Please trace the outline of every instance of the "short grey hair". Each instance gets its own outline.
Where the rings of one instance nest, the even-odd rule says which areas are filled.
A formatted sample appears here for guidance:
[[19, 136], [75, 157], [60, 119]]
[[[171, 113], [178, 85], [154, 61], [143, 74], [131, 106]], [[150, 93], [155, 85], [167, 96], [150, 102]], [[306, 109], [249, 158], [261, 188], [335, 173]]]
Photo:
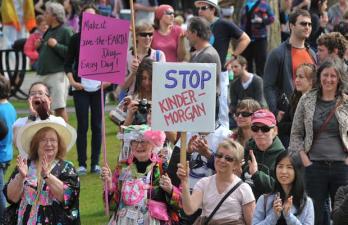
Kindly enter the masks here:
[[46, 9], [51, 11], [52, 13], [56, 18], [59, 23], [64, 23], [66, 18], [65, 17], [65, 10], [63, 5], [62, 4], [50, 1], [45, 4]]

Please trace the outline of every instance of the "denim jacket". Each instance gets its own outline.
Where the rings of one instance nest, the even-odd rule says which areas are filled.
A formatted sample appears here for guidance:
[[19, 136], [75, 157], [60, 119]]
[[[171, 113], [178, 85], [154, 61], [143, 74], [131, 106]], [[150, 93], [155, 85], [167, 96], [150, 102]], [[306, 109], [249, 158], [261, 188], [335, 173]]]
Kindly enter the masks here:
[[[318, 94], [318, 89], [315, 89], [302, 96], [299, 102], [295, 113], [291, 130], [289, 149], [295, 151], [299, 151], [304, 150], [307, 154], [310, 150], [312, 145], [313, 139], [313, 119], [317, 100]], [[342, 142], [346, 149], [348, 149], [348, 111], [348, 95], [343, 94], [336, 100], [339, 101], [343, 100], [342, 104], [336, 109], [335, 116], [339, 124], [339, 131]]]

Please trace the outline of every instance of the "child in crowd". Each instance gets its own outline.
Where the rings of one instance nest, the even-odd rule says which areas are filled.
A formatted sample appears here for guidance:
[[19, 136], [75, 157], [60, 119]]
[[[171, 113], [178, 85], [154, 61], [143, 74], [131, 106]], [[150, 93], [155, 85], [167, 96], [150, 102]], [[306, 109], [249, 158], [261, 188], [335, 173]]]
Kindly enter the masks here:
[[[4, 76], [0, 75], [0, 120], [2, 120], [7, 128], [8, 132], [4, 138], [0, 140], [0, 189], [3, 190], [5, 172], [9, 164], [13, 157], [12, 141], [13, 139], [12, 127], [16, 119], [16, 111], [12, 104], [7, 100], [10, 95], [10, 85], [8, 80]], [[0, 218], [2, 218], [6, 205], [6, 201], [4, 196], [2, 192], [0, 194]]]
[[24, 51], [25, 55], [29, 57], [31, 66], [32, 66], [32, 69], [36, 70], [37, 66], [37, 62], [39, 55], [37, 48], [39, 47], [43, 34], [47, 31], [48, 27], [48, 26], [45, 20], [44, 16], [40, 15], [36, 17], [36, 22], [37, 26], [35, 30], [29, 37], [26, 41], [24, 47]]

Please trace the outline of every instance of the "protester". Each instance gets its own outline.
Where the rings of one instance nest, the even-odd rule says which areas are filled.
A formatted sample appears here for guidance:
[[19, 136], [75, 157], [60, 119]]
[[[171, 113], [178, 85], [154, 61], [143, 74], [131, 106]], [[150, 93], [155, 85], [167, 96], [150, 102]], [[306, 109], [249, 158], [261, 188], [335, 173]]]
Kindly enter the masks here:
[[281, 41], [283, 42], [287, 40], [290, 36], [289, 21], [289, 15], [291, 11], [292, 0], [281, 0], [280, 2], [279, 17], [281, 33]]
[[247, 71], [248, 65], [249, 62], [242, 56], [237, 56], [236, 60], [233, 60], [231, 65], [233, 73], [235, 77], [231, 84], [230, 91], [230, 98], [231, 102], [230, 107], [231, 114], [235, 112], [237, 104], [242, 100], [246, 98], [251, 98], [257, 101], [263, 108], [267, 107], [266, 101], [264, 97], [263, 88], [263, 81], [261, 77], [256, 74]]
[[268, 41], [267, 38], [267, 26], [274, 22], [274, 14], [267, 0], [247, 0], [245, 6], [241, 10], [241, 27], [247, 34], [250, 37], [251, 41], [250, 43], [242, 54], [246, 59], [248, 63], [248, 71], [254, 73], [254, 62], [256, 70], [255, 73], [263, 77], [265, 61], [267, 54]]
[[338, 32], [333, 32], [325, 34], [322, 35], [317, 39], [318, 51], [317, 53], [319, 62], [323, 62], [327, 59], [334, 57], [338, 57], [343, 60], [345, 55], [345, 53], [348, 48], [348, 41], [343, 35]]
[[[13, 150], [12, 146], [13, 138], [12, 128], [14, 123], [16, 119], [16, 111], [12, 104], [8, 100], [10, 93], [10, 85], [8, 80], [4, 76], [0, 75], [0, 121], [2, 121], [4, 127], [7, 131], [5, 135], [0, 139], [0, 190], [2, 190], [4, 185], [4, 178], [6, 170], [10, 163], [13, 157]], [[0, 219], [2, 218], [6, 205], [6, 201], [3, 193], [0, 193]], [[2, 132], [5, 129], [1, 129]]]
[[219, 55], [215, 48], [209, 43], [209, 38], [210, 40], [211, 33], [208, 21], [203, 18], [197, 17], [192, 17], [189, 22], [188, 28], [186, 32], [186, 36], [189, 42], [190, 46], [194, 48], [195, 50], [191, 55], [190, 63], [216, 63], [216, 71], [217, 87], [216, 100], [217, 98], [216, 105], [215, 113], [216, 120], [218, 117], [219, 122], [225, 126], [224, 123], [225, 122], [221, 117], [219, 113], [219, 105], [221, 100], [219, 100], [220, 90], [221, 68], [221, 64]]
[[344, 16], [347, 11], [348, 13], [348, 2], [345, 0], [338, 0], [338, 2], [337, 2], [330, 7], [328, 11], [329, 23], [329, 30], [332, 31], [335, 25], [336, 25], [341, 21], [342, 21]]
[[290, 137], [292, 123], [295, 111], [300, 98], [303, 95], [309, 91], [315, 86], [316, 82], [316, 69], [314, 65], [305, 63], [298, 66], [296, 71], [295, 88], [294, 92], [289, 101], [289, 107], [284, 111], [279, 111], [277, 119], [278, 123], [278, 127], [279, 133], [278, 135], [283, 144], [285, 148], [288, 148]]
[[238, 55], [242, 53], [248, 45], [250, 41], [250, 39], [246, 33], [242, 31], [239, 27], [232, 22], [218, 17], [220, 9], [218, 6], [218, 0], [198, 0], [194, 2], [194, 3], [200, 17], [205, 18], [208, 22], [210, 26], [211, 34], [209, 39], [209, 43], [213, 46], [219, 55], [219, 57], [221, 64], [221, 75], [219, 71], [218, 84], [220, 90], [218, 94], [219, 104], [219, 110], [217, 115], [221, 124], [227, 128], [228, 128], [229, 124], [229, 119], [228, 114], [229, 110], [228, 103], [228, 97], [229, 75], [228, 71], [230, 66], [231, 61], [226, 62], [226, 58], [231, 40], [237, 40], [237, 43], [235, 47], [233, 52], [233, 56], [232, 60]]
[[155, 30], [153, 34], [153, 40], [150, 46], [154, 49], [162, 50], [166, 57], [166, 61], [171, 62], [180, 62], [184, 60], [186, 55], [186, 51], [184, 41], [185, 36], [183, 31], [180, 26], [174, 25], [174, 9], [169, 5], [161, 5], [156, 8], [154, 24]]
[[258, 199], [262, 194], [271, 192], [274, 184], [274, 170], [275, 160], [279, 154], [283, 152], [285, 149], [277, 135], [278, 131], [276, 124], [276, 119], [272, 112], [265, 109], [261, 109], [253, 113], [251, 120], [252, 139], [249, 140], [246, 145], [244, 155], [245, 163], [243, 167], [242, 179], [251, 186], [256, 199]]
[[130, 49], [127, 55], [127, 64], [128, 74], [125, 83], [120, 86], [125, 91], [127, 91], [127, 95], [133, 95], [136, 81], [139, 78], [136, 76], [139, 64], [141, 63], [144, 58], [150, 58], [154, 61], [159, 62], [165, 62], [166, 58], [165, 54], [160, 50], [151, 48], [151, 44], [153, 41], [154, 28], [150, 23], [142, 22], [137, 24], [135, 30], [136, 35], [137, 53], [137, 58], [135, 58], [134, 48]]
[[[63, 118], [52, 115], [51, 108], [51, 100], [50, 93], [48, 87], [44, 83], [40, 82], [35, 82], [30, 85], [28, 96], [29, 94], [28, 103], [29, 111], [29, 115], [17, 119], [13, 125], [14, 140], [16, 140], [18, 130], [22, 127], [28, 123], [38, 120], [55, 119], [63, 121], [65, 120]], [[26, 154], [24, 151], [22, 154]]]
[[243, 146], [247, 145], [246, 144], [252, 137], [251, 124], [252, 126], [251, 120], [253, 113], [260, 109], [262, 109], [261, 108], [260, 104], [256, 101], [252, 99], [245, 99], [240, 101], [237, 105], [234, 115], [234, 120], [236, 121], [237, 125], [236, 129], [234, 130], [232, 135], [231, 136], [232, 139], [238, 142]]
[[65, 154], [71, 149], [75, 142], [76, 138], [76, 133], [74, 129], [64, 122], [53, 120], [47, 121], [36, 121], [28, 124], [20, 129], [16, 141], [18, 148], [28, 154], [28, 159], [23, 158], [21, 154], [17, 158], [17, 167], [12, 174], [3, 191], [8, 201], [11, 205], [16, 204], [18, 208], [18, 218], [9, 218], [5, 216], [5, 224], [80, 224], [79, 201], [80, 182], [76, 172], [72, 164], [64, 159]]
[[333, 224], [336, 225], [343, 225], [348, 224], [348, 185], [344, 186], [342, 186], [339, 188], [338, 189], [335, 196], [334, 205], [332, 215]]
[[295, 79], [295, 72], [298, 66], [303, 63], [316, 64], [316, 55], [305, 43], [306, 38], [308, 38], [311, 32], [311, 17], [308, 11], [299, 9], [293, 12], [289, 16], [289, 24], [291, 32], [290, 38], [271, 51], [266, 61], [263, 81], [264, 79], [264, 93], [270, 110], [277, 116], [279, 109], [277, 103], [283, 93], [285, 93], [288, 99], [289, 99], [293, 92], [294, 87], [293, 83]]
[[38, 47], [45, 32], [47, 31], [48, 27], [46, 22], [44, 16], [40, 15], [36, 17], [36, 21], [37, 27], [34, 32], [30, 34], [30, 35], [26, 41], [24, 47], [24, 54], [29, 57], [31, 66], [32, 66], [32, 69], [36, 70], [37, 68], [37, 61], [39, 57]]
[[[202, 222], [196, 224], [234, 224], [243, 225], [241, 224], [251, 225], [252, 217], [255, 206], [255, 200], [251, 188], [247, 184], [242, 182], [240, 178], [233, 173], [239, 168], [243, 158], [243, 147], [238, 143], [230, 140], [226, 140], [220, 143], [215, 154], [215, 163], [216, 174], [214, 175], [203, 178], [197, 182], [190, 195], [190, 189], [189, 174], [190, 172], [188, 163], [185, 165], [179, 164], [178, 167], [177, 175], [181, 181], [182, 191], [182, 203], [183, 209], [186, 214], [190, 215], [197, 211], [200, 208], [202, 208], [202, 216], [198, 219]], [[220, 207], [216, 206], [225, 196], [227, 197]], [[216, 214], [211, 215], [212, 213], [217, 208]], [[233, 192], [229, 192], [232, 188], [236, 188]], [[206, 221], [209, 216], [210, 220]]]
[[55, 115], [63, 117], [66, 122], [68, 119], [68, 115], [65, 109], [69, 83], [64, 71], [64, 61], [67, 51], [69, 42], [73, 32], [70, 29], [63, 25], [65, 20], [65, 13], [64, 8], [61, 4], [53, 2], [47, 2], [46, 5], [45, 19], [50, 28], [47, 31], [44, 35], [40, 45], [37, 74], [40, 75], [40, 80], [45, 83], [49, 88], [52, 96], [52, 108], [55, 112]]
[[138, 125], [147, 123], [147, 115], [150, 111], [152, 98], [152, 80], [153, 72], [152, 74], [153, 64], [153, 60], [149, 58], [144, 58], [140, 64], [138, 69], [136, 73], [136, 77], [137, 77], [135, 85], [135, 91], [134, 95], [126, 97], [123, 103], [125, 108], [127, 106], [127, 115], [123, 124], [125, 126], [129, 125], [134, 124]]
[[178, 217], [173, 215], [179, 208], [180, 194], [179, 189], [172, 185], [170, 179], [166, 174], [166, 165], [153, 151], [155, 147], [162, 147], [164, 142], [165, 136], [163, 132], [150, 130], [142, 131], [133, 130], [133, 138], [131, 142], [131, 154], [128, 160], [119, 162], [113, 175], [112, 176], [111, 171], [106, 165], [102, 169], [101, 177], [109, 191], [109, 195], [110, 209], [113, 210], [112, 215], [108, 224], [120, 224], [135, 225], [140, 223], [145, 224], [163, 224], [166, 222], [178, 222]]
[[10, 49], [15, 41], [22, 38], [26, 38], [28, 33], [36, 26], [35, 18], [34, 5], [33, 1], [4, 0], [3, 0], [1, 4], [1, 12], [0, 10], [1, 17], [1, 21], [3, 26], [2, 29], [4, 37], [4, 49]]
[[253, 225], [272, 225], [283, 224], [312, 225], [314, 222], [314, 213], [313, 202], [307, 195], [305, 191], [303, 176], [303, 166], [300, 159], [287, 152], [285, 151], [278, 155], [275, 164], [275, 181], [273, 191], [269, 194], [264, 194], [258, 199], [257, 204], [253, 218]]
[[303, 163], [305, 167], [305, 179], [307, 191], [309, 195], [313, 200], [315, 211], [315, 225], [329, 225], [329, 211], [327, 203], [329, 196], [333, 205], [334, 203], [334, 197], [337, 189], [341, 186], [348, 184], [348, 168], [345, 162], [347, 157], [348, 137], [347, 130], [348, 126], [346, 116], [348, 112], [347, 103], [347, 96], [345, 93], [347, 86], [347, 77], [342, 68], [343, 62], [338, 58], [332, 60], [328, 60], [322, 63], [318, 69], [317, 76], [317, 88], [309, 92], [302, 97], [299, 102], [294, 117], [291, 132], [289, 149], [300, 154]]
[[327, 6], [328, 1], [326, 0], [312, 0], [311, 2], [309, 11], [311, 15], [312, 26], [312, 30], [311, 34], [308, 39], [309, 45], [310, 45], [312, 49], [317, 50], [317, 46], [316, 41], [320, 34], [324, 33], [324, 32], [328, 33], [327, 24], [328, 26]]
[[66, 21], [65, 23], [67, 27], [71, 28], [74, 32], [75, 33], [79, 32], [79, 16], [80, 12], [79, 11], [79, 7], [76, 1], [77, 0], [64, 0], [63, 3], [64, 8], [66, 13]]
[[[68, 77], [70, 84], [72, 87], [72, 94], [73, 96], [77, 121], [77, 139], [76, 143], [79, 166], [77, 170], [79, 175], [86, 175], [87, 171], [87, 138], [89, 114], [89, 108], [91, 112], [91, 155], [91, 165], [90, 169], [91, 173], [95, 173], [99, 174], [100, 172], [99, 162], [102, 138], [102, 108], [101, 89], [106, 87], [110, 84], [106, 82], [103, 84], [99, 81], [82, 78], [78, 76], [80, 45], [81, 33], [79, 32], [72, 36], [69, 45], [67, 55], [65, 61], [65, 71]], [[95, 14], [97, 9], [92, 5], [88, 5], [83, 8], [82, 13], [86, 13]], [[80, 20], [82, 24], [82, 14]]]

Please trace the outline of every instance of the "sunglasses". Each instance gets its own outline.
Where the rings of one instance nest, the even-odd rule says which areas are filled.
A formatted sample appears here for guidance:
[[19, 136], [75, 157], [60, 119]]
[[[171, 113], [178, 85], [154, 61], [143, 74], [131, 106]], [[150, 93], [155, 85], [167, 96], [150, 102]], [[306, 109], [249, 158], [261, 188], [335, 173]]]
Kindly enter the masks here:
[[210, 8], [210, 6], [204, 6], [200, 7], [196, 7], [197, 10], [200, 11], [198, 10], [204, 11]]
[[304, 27], [308, 26], [311, 27], [312, 25], [312, 23], [310, 22], [300, 22], [299, 24]]
[[229, 162], [233, 162], [234, 160], [234, 158], [230, 156], [226, 155], [224, 155], [221, 153], [217, 153], [219, 152], [215, 153], [215, 157], [219, 159], [225, 158], [224, 159]]
[[174, 15], [174, 12], [172, 11], [167, 11], [166, 10], [165, 15]]
[[252, 124], [251, 129], [253, 132], [258, 132], [260, 130], [264, 133], [266, 133], [270, 131], [273, 127], [263, 126], [259, 126], [253, 125]]
[[148, 37], [146, 36], [152, 37], [153, 35], [153, 33], [151, 32], [142, 32], [138, 34], [139, 36], [144, 37]]
[[237, 112], [236, 111], [235, 116], [238, 117], [241, 115], [243, 117], [250, 117], [253, 113], [245, 111], [241, 111], [243, 112]]

